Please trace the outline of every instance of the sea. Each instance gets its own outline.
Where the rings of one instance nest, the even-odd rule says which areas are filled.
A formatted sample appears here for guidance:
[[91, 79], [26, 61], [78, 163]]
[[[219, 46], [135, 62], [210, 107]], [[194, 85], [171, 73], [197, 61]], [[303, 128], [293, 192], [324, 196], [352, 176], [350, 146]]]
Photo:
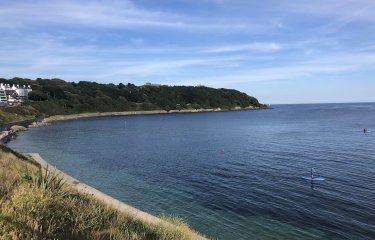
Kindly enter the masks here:
[[[272, 109], [201, 113], [189, 113], [135, 116], [105, 117], [65, 121], [19, 133], [17, 139], [7, 145], [21, 152], [37, 152], [52, 165], [93, 187], [137, 208], [157, 216], [179, 216], [192, 228], [212, 239], [375, 239], [375, 103], [346, 103], [335, 104], [272, 105]], [[325, 181], [312, 183], [301, 178], [310, 176], [311, 168], [314, 168], [314, 176], [324, 177]]]

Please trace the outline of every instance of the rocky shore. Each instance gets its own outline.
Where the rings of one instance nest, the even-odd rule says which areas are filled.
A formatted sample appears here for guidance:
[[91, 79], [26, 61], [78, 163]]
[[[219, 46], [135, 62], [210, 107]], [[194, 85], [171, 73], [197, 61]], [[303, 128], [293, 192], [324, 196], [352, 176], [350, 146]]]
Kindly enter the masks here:
[[17, 125], [12, 125], [9, 130], [2, 131], [0, 134], [0, 143], [3, 144], [8, 142], [12, 139], [15, 138], [17, 132], [22, 131], [26, 131], [27, 129], [26, 127]]

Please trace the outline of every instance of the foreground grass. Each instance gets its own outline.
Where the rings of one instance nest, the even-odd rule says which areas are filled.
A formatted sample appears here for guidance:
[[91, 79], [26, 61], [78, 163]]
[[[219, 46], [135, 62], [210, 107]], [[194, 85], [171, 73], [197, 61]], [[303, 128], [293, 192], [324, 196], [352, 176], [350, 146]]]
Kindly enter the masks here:
[[192, 239], [191, 230], [178, 218], [167, 219], [161, 223], [154, 225], [143, 222], [123, 213], [118, 212], [108, 207], [90, 196], [77, 192], [64, 183], [60, 177], [52, 172], [43, 170], [33, 161], [1, 145], [0, 150], [0, 239], [98, 239], [102, 240], [113, 239]]

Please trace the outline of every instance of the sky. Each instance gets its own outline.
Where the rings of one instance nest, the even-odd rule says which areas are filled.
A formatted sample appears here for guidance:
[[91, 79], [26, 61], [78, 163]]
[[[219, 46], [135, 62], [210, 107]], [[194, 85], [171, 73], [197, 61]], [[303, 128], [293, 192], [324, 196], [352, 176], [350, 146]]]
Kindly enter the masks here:
[[225, 0], [83, 0], [46, 1], [38, 0], [0, 0], [0, 77], [6, 78], [21, 77], [32, 78], [59, 78], [69, 81], [94, 81], [104, 83], [131, 83], [142, 85], [148, 82], [170, 85], [202, 85], [218, 88], [233, 88], [254, 96], [265, 104], [341, 102], [375, 102], [375, 0], [367, 0]]

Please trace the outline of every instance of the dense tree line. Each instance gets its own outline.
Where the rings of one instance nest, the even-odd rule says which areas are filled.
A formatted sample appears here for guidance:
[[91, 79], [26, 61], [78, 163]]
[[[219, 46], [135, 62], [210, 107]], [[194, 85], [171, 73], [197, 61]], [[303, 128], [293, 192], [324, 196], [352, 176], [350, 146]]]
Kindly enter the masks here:
[[0, 79], [0, 82], [23, 85], [30, 85], [33, 90], [29, 95], [30, 101], [24, 103], [24, 105], [29, 105], [46, 115], [91, 112], [126, 111], [133, 110], [149, 110], [194, 109], [204, 108], [207, 109], [213, 108], [230, 109], [237, 107], [246, 107], [250, 106], [259, 107], [263, 107], [257, 99], [239, 91], [230, 89], [217, 89], [201, 86], [181, 86], [149, 85], [137, 86], [131, 83], [125, 84], [102, 84], [94, 82], [84, 81], [76, 82], [69, 82], [59, 79], [44, 79], [38, 78], [34, 80], [22, 78], [15, 78], [11, 79]]

